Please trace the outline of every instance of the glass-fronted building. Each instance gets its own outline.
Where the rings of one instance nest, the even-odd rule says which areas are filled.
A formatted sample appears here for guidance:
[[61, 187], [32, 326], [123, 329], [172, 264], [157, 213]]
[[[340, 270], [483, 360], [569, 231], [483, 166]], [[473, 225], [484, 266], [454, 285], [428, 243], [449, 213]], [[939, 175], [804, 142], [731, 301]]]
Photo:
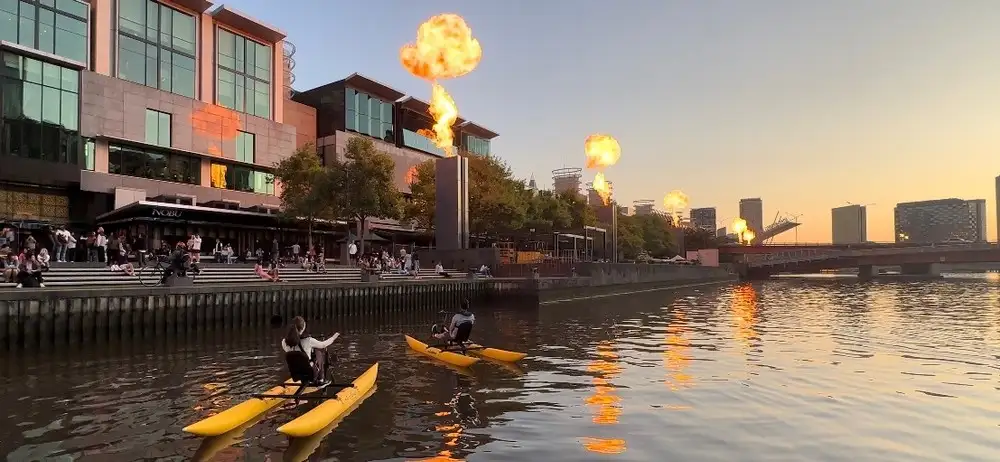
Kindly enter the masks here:
[[704, 208], [694, 208], [690, 210], [690, 221], [692, 227], [705, 230], [714, 234], [716, 230], [717, 222], [716, 211], [716, 207], [706, 207]]
[[986, 207], [984, 199], [966, 200], [953, 198], [947, 199], [900, 203], [894, 209], [895, 243], [916, 243], [920, 244], [943, 243], [982, 242], [986, 241]]
[[[204, 0], [121, 0], [101, 1], [63, 0], [0, 0], [0, 224], [45, 237], [45, 227], [65, 224], [76, 230], [92, 230], [95, 225], [129, 228], [132, 233], [150, 236], [152, 246], [196, 231], [208, 237], [228, 238], [242, 250], [255, 241], [269, 239], [275, 223], [261, 227], [260, 233], [231, 229], [228, 212], [274, 213], [280, 205], [280, 186], [273, 181], [272, 166], [311, 138], [315, 125], [315, 110], [288, 99], [284, 32], [227, 7]], [[216, 222], [175, 220], [168, 214], [136, 216], [134, 206], [128, 214], [115, 215], [131, 204], [161, 202], [202, 208], [200, 220], [218, 210]]]

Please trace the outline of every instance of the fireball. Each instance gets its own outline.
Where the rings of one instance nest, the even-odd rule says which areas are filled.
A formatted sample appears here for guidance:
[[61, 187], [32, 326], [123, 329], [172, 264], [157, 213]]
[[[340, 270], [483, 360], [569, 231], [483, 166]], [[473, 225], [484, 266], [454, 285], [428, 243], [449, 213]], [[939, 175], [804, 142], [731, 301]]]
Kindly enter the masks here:
[[741, 218], [735, 218], [731, 226], [733, 233], [741, 237], [743, 233], [748, 230], [747, 221]]
[[621, 155], [621, 148], [617, 140], [613, 136], [602, 134], [594, 134], [587, 137], [585, 141], [585, 151], [587, 158], [587, 168], [598, 169], [609, 167], [617, 163]]
[[756, 236], [753, 230], [747, 229], [741, 233], [740, 237], [741, 237], [743, 242], [748, 245], [754, 240]]
[[440, 148], [444, 149], [447, 156], [453, 155], [454, 135], [452, 128], [458, 117], [458, 109], [453, 98], [437, 81], [459, 77], [469, 73], [477, 67], [482, 57], [482, 48], [463, 18], [454, 14], [441, 14], [433, 17], [421, 24], [418, 29], [416, 42], [404, 45], [399, 54], [401, 64], [414, 76], [432, 82], [432, 93], [429, 111], [434, 120], [433, 131], [420, 129], [419, 133], [429, 138]]
[[681, 216], [683, 209], [687, 208], [689, 204], [689, 196], [681, 191], [679, 190], [673, 190], [664, 197], [664, 206], [670, 213], [673, 219], [674, 226], [679, 226]]
[[596, 191], [603, 201], [604, 205], [608, 205], [612, 192], [610, 183], [607, 182], [603, 173], [599, 172], [598, 171], [592, 184], [593, 189]]

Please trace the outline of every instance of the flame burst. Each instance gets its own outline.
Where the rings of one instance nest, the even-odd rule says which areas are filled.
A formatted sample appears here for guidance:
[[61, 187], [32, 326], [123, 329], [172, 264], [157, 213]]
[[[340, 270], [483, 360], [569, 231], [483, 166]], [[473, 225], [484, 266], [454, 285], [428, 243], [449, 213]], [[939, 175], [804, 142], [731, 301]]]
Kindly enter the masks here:
[[617, 163], [621, 155], [621, 148], [617, 140], [613, 136], [602, 134], [592, 134], [585, 139], [585, 151], [587, 158], [587, 162], [586, 167], [592, 169], [597, 168], [599, 169], [609, 167]]
[[592, 184], [593, 189], [596, 191], [603, 201], [604, 205], [608, 205], [612, 192], [610, 183], [606, 181], [604, 174], [599, 171], [595, 176], [595, 178]]
[[458, 117], [458, 109], [451, 95], [436, 81], [460, 77], [473, 71], [482, 59], [482, 48], [463, 18], [455, 14], [443, 14], [432, 17], [418, 27], [416, 42], [404, 45], [400, 50], [400, 62], [412, 75], [432, 82], [432, 94], [429, 111], [434, 120], [433, 132], [421, 129], [418, 133], [433, 140], [436, 146], [443, 149], [448, 156], [454, 155], [454, 135], [452, 127]]
[[680, 221], [683, 210], [687, 208], [689, 204], [689, 196], [686, 194], [679, 190], [674, 190], [665, 195], [663, 202], [664, 206], [671, 215], [673, 219], [673, 224], [675, 227], [680, 225]]
[[753, 230], [749, 229], [747, 222], [741, 218], [735, 218], [731, 226], [733, 232], [741, 243], [750, 244], [756, 236]]

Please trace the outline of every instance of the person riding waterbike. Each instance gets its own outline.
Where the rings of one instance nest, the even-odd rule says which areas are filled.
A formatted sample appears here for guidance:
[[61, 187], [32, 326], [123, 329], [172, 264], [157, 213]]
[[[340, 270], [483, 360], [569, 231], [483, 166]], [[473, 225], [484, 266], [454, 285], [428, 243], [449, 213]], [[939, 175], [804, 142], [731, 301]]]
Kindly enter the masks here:
[[285, 337], [281, 340], [281, 346], [285, 354], [286, 361], [292, 380], [305, 384], [321, 384], [327, 380], [327, 371], [331, 366], [331, 356], [326, 350], [341, 334], [336, 333], [324, 341], [320, 341], [308, 335], [304, 335], [306, 323], [303, 317], [296, 316], [289, 327]]
[[[469, 341], [472, 329], [475, 323], [475, 315], [470, 311], [469, 300], [463, 300], [460, 311], [453, 316], [446, 330], [443, 325], [435, 324], [432, 328], [432, 334], [434, 338], [445, 341], [449, 345], [463, 345]], [[443, 310], [441, 314], [447, 314]]]

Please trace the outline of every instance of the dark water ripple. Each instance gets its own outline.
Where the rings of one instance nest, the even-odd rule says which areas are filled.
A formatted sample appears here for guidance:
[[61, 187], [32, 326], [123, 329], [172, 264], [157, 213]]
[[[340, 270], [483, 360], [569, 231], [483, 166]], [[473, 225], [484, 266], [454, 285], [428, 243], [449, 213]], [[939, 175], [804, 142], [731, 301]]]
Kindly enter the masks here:
[[[994, 280], [905, 283], [782, 280], [550, 306], [540, 309], [513, 307], [479, 310], [477, 336], [485, 343], [532, 354], [518, 366], [483, 362], [470, 369], [450, 368], [405, 350], [400, 333], [423, 334], [437, 309], [375, 323], [311, 326], [316, 332], [342, 331], [345, 339], [336, 346], [340, 379], [350, 379], [374, 361], [381, 361], [378, 390], [307, 453], [276, 433], [277, 427], [302, 411], [289, 404], [267, 416], [214, 456], [216, 460], [532, 460], [594, 460], [887, 461], [995, 461], [1000, 417], [1000, 292]], [[0, 407], [0, 452], [10, 461], [72, 461], [191, 460], [203, 441], [180, 433], [182, 426], [233, 404], [282, 380], [283, 366], [275, 348], [281, 330], [254, 329], [237, 332], [202, 332], [165, 340], [139, 339], [87, 348], [22, 353], [0, 357], [0, 391], [7, 405]]]

